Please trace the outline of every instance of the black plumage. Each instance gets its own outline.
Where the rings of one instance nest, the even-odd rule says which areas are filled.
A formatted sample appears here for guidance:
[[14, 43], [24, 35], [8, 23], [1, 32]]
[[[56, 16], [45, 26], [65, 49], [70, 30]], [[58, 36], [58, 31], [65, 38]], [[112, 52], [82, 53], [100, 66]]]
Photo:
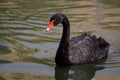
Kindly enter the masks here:
[[56, 14], [55, 14], [51, 17], [50, 22], [54, 21], [53, 25], [57, 25], [61, 23], [62, 23], [63, 27], [63, 31], [61, 40], [56, 54], [55, 61], [57, 65], [68, 65], [81, 64], [93, 62], [107, 57], [107, 56], [109, 45], [110, 44], [101, 37], [97, 38], [95, 35], [85, 34], [79, 35], [81, 36], [73, 37], [70, 41], [70, 26], [68, 18], [63, 14], [62, 13], [58, 13]]

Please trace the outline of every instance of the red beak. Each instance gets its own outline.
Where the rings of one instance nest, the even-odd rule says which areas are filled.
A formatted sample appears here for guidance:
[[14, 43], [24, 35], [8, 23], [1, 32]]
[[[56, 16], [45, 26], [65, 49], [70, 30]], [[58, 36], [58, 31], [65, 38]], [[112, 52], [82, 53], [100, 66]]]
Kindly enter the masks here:
[[52, 20], [49, 24], [46, 30], [47, 32], [53, 28], [54, 26], [54, 20]]

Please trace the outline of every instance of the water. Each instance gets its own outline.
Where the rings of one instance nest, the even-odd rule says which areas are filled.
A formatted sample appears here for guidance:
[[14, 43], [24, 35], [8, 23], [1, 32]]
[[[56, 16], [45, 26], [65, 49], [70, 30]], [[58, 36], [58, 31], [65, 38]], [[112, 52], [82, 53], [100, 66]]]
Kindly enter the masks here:
[[[119, 80], [120, 78], [120, 23], [120, 4], [119, 6], [120, 1], [118, 0], [78, 0], [75, 1], [71, 0], [62, 0], [58, 1], [54, 0], [44, 0], [46, 1], [40, 0], [1, 0], [0, 3], [0, 80], [54, 80], [69, 80], [98, 80], [102, 79], [103, 80]], [[55, 66], [54, 57], [59, 44], [60, 36], [61, 38], [62, 28], [60, 27], [56, 27], [52, 30], [49, 32], [45, 32], [45, 30], [49, 22], [49, 19], [51, 15], [56, 13], [57, 12], [61, 12], [67, 15], [70, 21], [71, 25], [71, 37], [79, 35], [83, 33], [88, 33], [95, 34], [104, 38], [108, 41], [110, 42], [110, 48], [109, 55], [106, 61], [104, 61], [98, 64], [90, 64], [68, 67], [63, 67]]]

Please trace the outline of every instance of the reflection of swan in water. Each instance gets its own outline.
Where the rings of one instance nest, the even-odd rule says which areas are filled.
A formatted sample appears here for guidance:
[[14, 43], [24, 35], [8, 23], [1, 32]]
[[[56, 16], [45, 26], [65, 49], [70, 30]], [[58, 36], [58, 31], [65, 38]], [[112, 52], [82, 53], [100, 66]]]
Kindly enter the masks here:
[[96, 65], [83, 65], [79, 66], [74, 66], [68, 67], [70, 66], [64, 67], [56, 66], [55, 71], [55, 79], [58, 80], [70, 80], [68, 79], [73, 80], [91, 80], [94, 76], [96, 71], [99, 70], [103, 69], [105, 67], [93, 67]]

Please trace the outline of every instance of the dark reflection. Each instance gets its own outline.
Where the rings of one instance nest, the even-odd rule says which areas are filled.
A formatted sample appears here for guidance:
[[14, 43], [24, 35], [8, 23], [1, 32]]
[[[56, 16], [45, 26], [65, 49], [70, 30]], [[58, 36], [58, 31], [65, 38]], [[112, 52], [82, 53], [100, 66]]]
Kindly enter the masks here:
[[99, 70], [104, 69], [104, 67], [94, 67], [96, 66], [91, 64], [89, 65], [79, 65], [75, 66], [67, 67], [56, 66], [55, 69], [55, 79], [58, 80], [69, 80], [67, 79], [76, 80], [91, 80], [94, 76], [96, 71]]
[[8, 49], [8, 47], [0, 45], [0, 54], [7, 54], [11, 52], [12, 51]]
[[[1, 40], [0, 41], [0, 56], [5, 55], [11, 53], [11, 51], [8, 47], [8, 44], [5, 42]], [[3, 63], [12, 63], [8, 60], [4, 60], [0, 58], [0, 64]], [[1, 80], [1, 79], [0, 78], [0, 80]]]
[[7, 80], [1, 76], [0, 75], [0, 80]]
[[13, 63], [11, 61], [5, 60], [0, 60], [0, 64], [3, 63]]
[[58, 80], [68, 80], [69, 73], [70, 67], [66, 67], [56, 66], [55, 69], [55, 79]]
[[0, 55], [2, 55], [10, 53], [12, 51], [7, 47], [7, 43], [5, 43], [5, 42], [0, 40]]

